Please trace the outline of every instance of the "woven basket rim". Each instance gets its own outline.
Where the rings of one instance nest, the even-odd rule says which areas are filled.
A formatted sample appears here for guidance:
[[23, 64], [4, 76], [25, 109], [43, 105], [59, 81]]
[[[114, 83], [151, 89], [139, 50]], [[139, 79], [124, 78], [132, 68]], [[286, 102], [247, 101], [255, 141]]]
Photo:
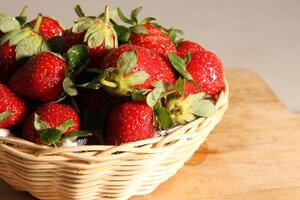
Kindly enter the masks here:
[[[168, 134], [167, 135], [139, 141], [122, 144], [118, 146], [106, 145], [87, 145], [72, 147], [49, 147], [45, 145], [36, 144], [21, 138], [13, 137], [4, 137], [0, 136], [0, 145], [8, 151], [13, 152], [17, 155], [25, 156], [30, 155], [16, 148], [11, 147], [6, 144], [13, 144], [17, 146], [20, 146], [35, 150], [34, 156], [38, 157], [43, 156], [47, 159], [52, 156], [52, 157], [60, 153], [65, 153], [64, 156], [68, 156], [77, 158], [82, 159], [80, 155], [83, 152], [95, 151], [99, 151], [99, 154], [96, 154], [97, 157], [100, 154], [105, 157], [106, 155], [111, 157], [113, 153], [118, 152], [125, 152], [128, 150], [131, 152], [135, 152], [134, 148], [138, 148], [137, 153], [143, 153], [143, 151], [149, 153], [158, 153], [168, 147], [165, 146], [169, 138], [174, 138], [176, 133], [180, 132], [182, 130], [186, 130], [194, 124], [196, 123], [207, 124], [206, 122], [211, 121], [215, 116], [212, 117], [206, 118], [201, 117], [196, 119], [191, 122], [184, 125], [180, 125], [168, 130]], [[229, 88], [228, 83], [225, 78], [225, 85], [224, 89], [220, 94], [218, 99], [215, 105], [217, 112], [221, 110], [226, 110], [228, 104], [229, 92]]]

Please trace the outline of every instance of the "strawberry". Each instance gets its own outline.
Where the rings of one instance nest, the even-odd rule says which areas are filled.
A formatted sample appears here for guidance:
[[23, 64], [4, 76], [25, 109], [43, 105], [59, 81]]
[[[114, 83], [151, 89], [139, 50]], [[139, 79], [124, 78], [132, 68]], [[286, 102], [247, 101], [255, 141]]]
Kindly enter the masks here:
[[116, 49], [112, 50], [104, 59], [103, 64], [99, 66], [106, 71], [106, 77], [100, 81], [109, 91], [117, 95], [126, 96], [133, 92], [139, 92], [153, 88], [153, 83], [160, 80], [166, 83], [171, 83], [171, 84], [175, 82], [175, 75], [172, 69], [165, 61], [165, 60], [158, 55], [145, 48], [133, 45], [123, 45]]
[[134, 9], [131, 13], [131, 19], [125, 17], [122, 11], [118, 7], [118, 14], [121, 20], [126, 23], [133, 25], [129, 28], [127, 28], [122, 26], [116, 25], [116, 30], [118, 31], [120, 39], [128, 43], [128, 41], [132, 44], [140, 46], [157, 52], [161, 54], [166, 57], [168, 52], [176, 53], [176, 48], [174, 44], [167, 34], [161, 30], [149, 23], [156, 18], [149, 17], [145, 18], [139, 23], [137, 19], [137, 15], [142, 11], [142, 7]]
[[173, 65], [176, 70], [188, 81], [185, 85], [184, 96], [188, 96], [190, 94], [195, 94], [203, 91], [208, 95], [216, 95], [220, 93], [223, 89], [224, 85], [224, 81], [223, 66], [221, 60], [213, 53], [208, 51], [204, 51], [194, 54], [191, 58], [188, 53], [185, 59], [179, 58], [181, 57], [174, 55], [176, 54], [169, 53], [169, 58]]
[[106, 140], [107, 144], [114, 145], [142, 140], [155, 137], [156, 128], [153, 116], [153, 112], [151, 108], [144, 102], [135, 102], [131, 101], [133, 102], [128, 102], [115, 106], [111, 111], [108, 118], [108, 123], [106, 131]]
[[[49, 40], [57, 36], [62, 36], [64, 32], [64, 30], [58, 21], [52, 18], [48, 17], [43, 17], [39, 30], [39, 33], [44, 36], [47, 40]], [[36, 23], [37, 19], [36, 19], [31, 22], [30, 23], [32, 27], [34, 27]]]
[[[204, 52], [200, 52], [194, 55], [191, 60], [186, 69], [191, 75], [192, 76], [194, 81], [198, 84], [203, 91], [204, 92], [209, 95], [216, 95], [220, 93], [223, 89], [224, 87], [224, 81], [223, 66], [221, 61], [215, 54], [211, 52], [206, 51]], [[189, 94], [194, 94], [199, 92], [199, 90], [195, 85], [191, 83], [187, 83], [186, 85], [185, 92], [185, 97]]]
[[205, 49], [195, 42], [189, 41], [182, 41], [178, 43], [177, 48], [177, 55], [178, 55], [183, 58], [185, 57], [187, 53], [190, 53], [191, 56], [197, 53], [205, 51]]
[[40, 101], [47, 102], [56, 100], [60, 97], [63, 90], [62, 84], [65, 76], [65, 71], [67, 67], [65, 61], [61, 58], [49, 52], [43, 52], [33, 57], [15, 72], [9, 81], [10, 86], [17, 92], [27, 97], [35, 99]]
[[0, 81], [5, 82], [10, 76], [20, 65], [24, 59], [33, 55], [37, 55], [39, 53], [44, 51], [48, 51], [49, 49], [47, 42], [38, 32], [38, 30], [42, 17], [38, 16], [39, 21], [33, 29], [29, 27], [25, 27], [21, 29], [6, 33], [0, 40]]
[[[24, 122], [22, 134], [23, 134], [23, 138], [29, 141], [36, 143], [43, 144], [47, 144], [49, 145], [54, 144], [60, 139], [61, 135], [70, 134], [75, 131], [78, 131], [80, 127], [80, 120], [78, 115], [74, 109], [70, 106], [58, 103], [47, 103], [49, 104], [44, 104], [38, 107]], [[56, 140], [51, 142], [47, 136], [53, 135], [57, 134], [57, 138], [54, 139]]]
[[22, 121], [26, 111], [26, 107], [24, 101], [16, 95], [9, 89], [4, 85], [0, 83], [0, 128], [8, 128]]
[[107, 52], [108, 49], [116, 48], [118, 46], [118, 42], [117, 35], [113, 27], [110, 23], [109, 9], [106, 5], [104, 15], [97, 18], [93, 17], [86, 17], [82, 12], [80, 7], [76, 6], [75, 10], [79, 17], [75, 22], [74, 26], [64, 36], [64, 52], [74, 45], [79, 44], [87, 44], [90, 50], [90, 62], [89, 66], [95, 67], [99, 64]]

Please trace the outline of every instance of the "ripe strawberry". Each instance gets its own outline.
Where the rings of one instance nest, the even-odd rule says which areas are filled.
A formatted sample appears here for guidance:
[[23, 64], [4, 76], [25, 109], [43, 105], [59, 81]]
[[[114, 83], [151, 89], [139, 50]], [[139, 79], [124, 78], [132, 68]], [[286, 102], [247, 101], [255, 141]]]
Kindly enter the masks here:
[[[200, 52], [192, 56], [192, 58], [186, 69], [189, 72], [193, 79], [207, 95], [214, 95], [218, 94], [222, 91], [224, 86], [223, 67], [221, 60], [213, 53], [208, 51]], [[201, 91], [193, 84], [187, 81], [185, 88], [185, 96], [191, 94], [195, 94]]]
[[6, 43], [0, 46], [0, 81], [5, 82], [7, 81], [13, 72], [15, 72], [18, 67], [17, 61], [16, 58], [16, 54], [15, 52], [16, 46], [11, 46], [7, 43]]
[[160, 53], [164, 56], [168, 56], [167, 55], [168, 52], [176, 53], [176, 49], [174, 44], [173, 43], [164, 32], [161, 31], [157, 28], [152, 25], [148, 24], [143, 25], [143, 27], [145, 27], [148, 32], [149, 33], [135, 33], [133, 32], [130, 37], [129, 40], [132, 44], [140, 46]]
[[57, 129], [61, 131], [61, 134], [67, 134], [76, 131], [80, 129], [80, 120], [78, 115], [74, 109], [67, 105], [56, 103], [47, 103], [49, 104], [44, 104], [38, 107], [35, 112], [30, 115], [25, 121], [23, 128], [22, 134], [24, 139], [31, 141], [35, 143], [44, 143], [47, 141], [42, 141], [40, 137], [44, 130], [49, 129]]
[[154, 137], [156, 128], [153, 116], [153, 112], [151, 108], [144, 102], [127, 102], [114, 107], [111, 111], [109, 115], [108, 121], [108, 125], [106, 131], [106, 140], [107, 144], [114, 145], [142, 140]]
[[68, 67], [63, 59], [49, 52], [45, 52], [33, 57], [26, 63], [17, 70], [10, 79], [9, 82], [10, 86], [17, 92], [27, 97], [35, 99], [40, 101], [47, 102], [57, 100], [60, 96], [63, 90], [62, 84], [65, 76], [65, 69]]
[[22, 120], [24, 116], [26, 111], [26, 107], [24, 101], [7, 88], [5, 85], [1, 84], [0, 85], [0, 128], [8, 128], [18, 123]]
[[44, 51], [48, 51], [49, 49], [48, 45], [44, 38], [38, 33], [38, 30], [42, 17], [38, 16], [39, 21], [33, 29], [29, 27], [25, 27], [19, 30], [6, 33], [3, 37], [0, 38], [0, 81], [5, 82], [9, 79], [10, 75], [18, 68], [24, 59], [33, 55], [37, 55], [39, 53]]
[[205, 49], [198, 44], [192, 41], [182, 41], [178, 43], [177, 48], [177, 55], [178, 55], [183, 58], [185, 57], [188, 52], [189, 52], [191, 56], [197, 53], [205, 51]]
[[115, 94], [123, 96], [129, 95], [131, 92], [135, 92], [135, 90], [153, 89], [153, 83], [160, 80], [166, 83], [171, 83], [171, 84], [175, 82], [175, 75], [171, 67], [167, 64], [163, 58], [147, 49], [134, 45], [123, 45], [116, 49], [112, 50], [104, 59], [102, 65], [99, 66], [103, 69], [106, 69], [107, 75], [104, 80], [103, 84], [107, 89]]
[[[48, 40], [52, 39], [54, 37], [58, 36], [62, 36], [64, 32], [64, 30], [57, 20], [54, 19], [49, 17], [43, 17], [39, 30], [39, 33], [45, 37]], [[32, 27], [34, 27], [36, 23], [37, 20], [36, 19], [31, 22], [30, 23]]]

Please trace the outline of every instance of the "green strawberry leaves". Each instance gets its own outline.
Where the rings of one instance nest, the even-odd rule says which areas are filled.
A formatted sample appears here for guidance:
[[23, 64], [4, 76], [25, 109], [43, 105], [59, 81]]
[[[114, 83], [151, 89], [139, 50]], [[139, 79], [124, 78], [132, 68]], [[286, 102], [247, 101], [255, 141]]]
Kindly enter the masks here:
[[[81, 33], [85, 31], [84, 42], [86, 42], [90, 48], [95, 48], [103, 44], [104, 44], [107, 49], [115, 48], [118, 47], [118, 37], [116, 32], [114, 28], [109, 22], [110, 20], [108, 7], [106, 7], [105, 10], [104, 16], [100, 18], [92, 17], [87, 17], [83, 16], [76, 20], [72, 30], [75, 33]], [[82, 15], [80, 7], [76, 7], [75, 9], [78, 14]]]
[[66, 76], [63, 82], [63, 88], [66, 93], [70, 96], [77, 96], [78, 92], [75, 86], [74, 80], [76, 77], [78, 75], [85, 69], [89, 60], [89, 50], [87, 46], [85, 45], [76, 45], [71, 48], [68, 51], [65, 56], [67, 61], [69, 65], [68, 69], [66, 71]]
[[10, 15], [2, 14], [0, 12], [0, 31], [4, 33], [10, 32], [12, 31], [19, 30], [21, 29], [21, 25], [19, 21], [14, 17], [8, 16]]
[[13, 112], [9, 110], [5, 111], [0, 113], [0, 122], [7, 120], [12, 114]]
[[49, 128], [45, 129], [44, 129], [40, 131], [40, 139], [45, 143], [50, 146], [51, 145], [55, 145], [61, 138], [62, 133], [61, 132], [59, 129]]
[[157, 102], [154, 107], [153, 109], [155, 114], [157, 118], [158, 123], [161, 128], [165, 130], [171, 128], [174, 124], [170, 116], [170, 114], [168, 110], [164, 107], [162, 106], [161, 102]]
[[71, 68], [76, 69], [81, 66], [88, 60], [89, 56], [89, 50], [86, 45], [75, 45], [68, 50], [66, 55], [66, 59], [68, 63]]
[[50, 125], [45, 121], [41, 120], [39, 115], [35, 113], [34, 116], [34, 124], [33, 124], [35, 129], [38, 131], [40, 131], [44, 129], [50, 128]]
[[69, 128], [75, 125], [74, 121], [72, 120], [68, 120], [66, 121], [57, 127], [57, 129], [58, 129], [62, 132], [66, 132]]
[[85, 137], [93, 135], [91, 133], [87, 131], [83, 131], [79, 130], [80, 131], [74, 131], [64, 135], [63, 137], [64, 139], [68, 138], [79, 137]]
[[182, 96], [184, 95], [185, 85], [185, 79], [183, 79], [180, 77], [176, 82], [176, 90], [179, 95]]
[[179, 74], [185, 78], [186, 80], [194, 82], [193, 81], [193, 79], [189, 72], [186, 70], [186, 66], [187, 64], [185, 60], [171, 52], [169, 52], [168, 55], [169, 59], [171, 62], [173, 66]]
[[100, 76], [101, 79], [97, 78], [103, 86], [108, 89], [112, 92], [119, 95], [123, 96], [127, 96], [131, 94], [135, 89], [135, 88], [131, 86], [142, 84], [150, 77], [150, 75], [144, 71], [139, 71], [132, 73], [137, 63], [138, 58], [137, 57], [137, 52], [134, 50], [129, 50], [131, 51], [126, 51], [121, 54], [117, 61], [117, 67], [115, 68], [109, 68], [105, 69], [104, 74], [102, 77]]
[[117, 62], [117, 68], [120, 73], [127, 74], [131, 72], [136, 65], [137, 63], [137, 55], [136, 51], [132, 50], [131, 51], [127, 51], [123, 53], [122, 54], [118, 59]]
[[147, 96], [146, 101], [149, 107], [153, 108], [161, 98], [162, 93], [165, 92], [165, 88], [163, 83], [162, 81], [158, 81], [153, 84], [155, 87]]
[[73, 81], [72, 81], [70, 77], [66, 77], [63, 82], [63, 88], [66, 93], [70, 96], [77, 96], [78, 94], [78, 92]]

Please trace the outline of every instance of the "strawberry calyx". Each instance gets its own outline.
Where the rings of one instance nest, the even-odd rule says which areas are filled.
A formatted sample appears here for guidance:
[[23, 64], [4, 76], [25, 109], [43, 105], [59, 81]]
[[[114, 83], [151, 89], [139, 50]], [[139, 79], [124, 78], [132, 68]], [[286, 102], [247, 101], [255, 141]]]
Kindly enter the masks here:
[[55, 147], [57, 146], [61, 146], [65, 139], [72, 138], [75, 140], [78, 137], [84, 137], [92, 135], [91, 133], [84, 131], [76, 131], [70, 132], [67, 134], [65, 134], [67, 130], [71, 127], [75, 125], [75, 124], [73, 120], [67, 120], [61, 124], [57, 127], [53, 128], [51, 128], [48, 122], [42, 120], [39, 115], [35, 113], [34, 116], [34, 127], [36, 131], [40, 134], [40, 139], [43, 143], [48, 145], [49, 146], [54, 145]]
[[9, 110], [7, 110], [5, 111], [0, 113], [0, 122], [7, 120], [12, 114], [13, 112]]
[[216, 111], [216, 110], [213, 103], [205, 98], [205, 93], [198, 93], [196, 94], [191, 94], [185, 98], [181, 97], [179, 98], [175, 98], [169, 101], [166, 107], [170, 114], [171, 118], [175, 125], [176, 124], [183, 124], [189, 122], [190, 122], [198, 117], [209, 117], [213, 116]]
[[16, 30], [8, 33], [3, 36], [0, 40], [0, 45], [2, 45], [8, 42], [9, 46], [16, 46], [16, 58], [17, 60], [39, 54], [41, 52], [50, 51], [47, 42], [38, 32], [42, 19], [42, 15], [38, 15], [38, 20], [34, 28], [29, 27], [25, 27], [19, 30]]
[[134, 69], [137, 63], [137, 54], [135, 50], [130, 50], [132, 51], [127, 51], [122, 54], [118, 59], [117, 63], [117, 67], [104, 69], [106, 70], [105, 71], [106, 76], [104, 76], [101, 80], [102, 85], [109, 91], [113, 93], [114, 94], [122, 96], [127, 96], [139, 89], [134, 88], [134, 86], [141, 84], [142, 84], [149, 78], [149, 74], [148, 74], [144, 71], [138, 71], [134, 72]]
[[25, 16], [25, 12], [26, 12], [28, 8], [27, 4], [22, 10], [19, 16], [13, 17], [6, 14], [0, 13], [0, 32], [5, 33], [7, 33], [13, 31], [20, 30], [22, 26], [23, 25], [25, 24], [27, 17]]
[[118, 35], [119, 40], [123, 42], [128, 42], [129, 39], [132, 32], [139, 34], [148, 34], [149, 31], [148, 30], [144, 25], [148, 24], [157, 19], [153, 18], [154, 17], [147, 17], [143, 19], [139, 22], [137, 18], [138, 14], [141, 12], [143, 7], [139, 7], [131, 11], [130, 18], [126, 17], [120, 8], [118, 6], [117, 11], [118, 15], [121, 20], [122, 21], [127, 24], [132, 25], [129, 27], [127, 27], [120, 25], [113, 21], [112, 22]]
[[85, 16], [80, 7], [76, 5], [75, 11], [80, 17], [76, 20], [74, 25], [72, 29], [72, 32], [76, 33], [80, 33], [85, 32], [84, 41], [91, 48], [95, 48], [103, 44], [104, 44], [107, 49], [115, 48], [118, 47], [118, 39], [117, 34], [113, 26], [110, 22], [109, 10], [108, 6], [105, 6], [105, 11], [103, 17], [89, 17]]

